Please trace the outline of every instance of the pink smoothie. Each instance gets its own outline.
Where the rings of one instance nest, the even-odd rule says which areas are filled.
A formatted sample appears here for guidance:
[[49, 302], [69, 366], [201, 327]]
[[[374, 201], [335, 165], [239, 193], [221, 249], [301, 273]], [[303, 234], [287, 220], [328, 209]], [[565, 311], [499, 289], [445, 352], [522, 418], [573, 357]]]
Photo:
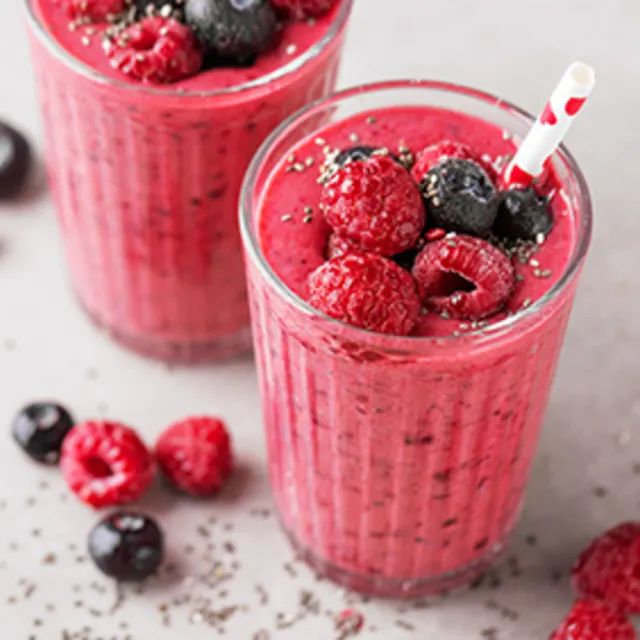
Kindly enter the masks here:
[[[415, 106], [366, 111], [307, 135], [307, 126], [288, 150], [279, 145], [277, 158], [267, 157], [268, 174], [258, 172], [247, 242], [255, 242], [248, 261], [253, 321], [274, 492], [285, 528], [301, 553], [320, 571], [356, 589], [395, 596], [437, 591], [473, 579], [502, 548], [517, 519], [573, 297], [576, 279], [563, 283], [561, 292], [536, 304], [566, 276], [582, 231], [575, 195], [554, 170], [543, 188], [550, 196], [555, 226], [546, 240], [525, 260], [514, 259], [519, 282], [505, 310], [479, 326], [430, 313], [424, 316], [412, 338], [369, 333], [322, 316], [304, 305], [307, 276], [324, 261], [329, 230], [317, 208], [321, 187], [316, 180], [326, 149], [344, 149], [357, 144], [385, 147], [395, 154], [403, 146], [414, 152], [443, 139], [465, 142], [498, 169], [515, 148], [510, 134], [495, 125], [458, 111]], [[291, 170], [291, 162], [303, 162], [304, 171]]]
[[55, 0], [30, 0], [33, 56], [45, 125], [48, 173], [61, 225], [74, 291], [90, 316], [119, 340], [144, 354], [171, 361], [199, 361], [230, 355], [249, 346], [248, 312], [237, 222], [237, 200], [244, 171], [257, 146], [282, 119], [311, 100], [329, 94], [335, 82], [349, 1], [339, 2], [334, 10], [317, 20], [285, 23], [274, 48], [246, 68], [211, 68], [176, 84], [148, 87], [113, 70], [101, 46], [105, 23], [69, 29], [69, 20]]

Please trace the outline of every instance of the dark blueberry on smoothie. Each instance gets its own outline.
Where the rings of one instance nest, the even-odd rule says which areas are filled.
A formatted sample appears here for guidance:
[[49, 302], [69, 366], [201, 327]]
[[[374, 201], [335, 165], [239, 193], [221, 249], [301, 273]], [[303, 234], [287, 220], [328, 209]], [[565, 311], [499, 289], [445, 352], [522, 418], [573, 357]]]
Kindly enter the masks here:
[[500, 193], [497, 214], [494, 227], [495, 234], [512, 241], [519, 240], [534, 240], [541, 235], [545, 236], [550, 232], [553, 225], [553, 219], [549, 210], [547, 198], [538, 194], [532, 187], [527, 189], [513, 189]]
[[335, 158], [336, 165], [341, 166], [353, 161], [365, 160], [372, 156], [377, 150], [375, 147], [367, 146], [356, 146], [341, 150]]
[[186, 0], [185, 9], [186, 21], [194, 30], [206, 53], [226, 59], [240, 61], [251, 60], [255, 56], [269, 48], [273, 40], [277, 23], [275, 11], [268, 0]]
[[489, 176], [483, 168], [472, 160], [449, 158], [437, 165], [426, 174], [420, 185], [431, 220], [437, 226], [447, 230], [478, 235], [482, 235], [490, 230], [496, 217], [497, 205], [496, 190]]

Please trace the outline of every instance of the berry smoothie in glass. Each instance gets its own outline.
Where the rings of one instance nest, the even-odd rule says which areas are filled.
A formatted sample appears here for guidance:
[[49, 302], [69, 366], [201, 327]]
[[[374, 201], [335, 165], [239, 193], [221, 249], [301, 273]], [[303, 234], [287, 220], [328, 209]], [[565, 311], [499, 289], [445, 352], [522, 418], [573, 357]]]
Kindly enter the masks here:
[[254, 151], [279, 122], [311, 100], [326, 96], [334, 87], [351, 0], [26, 0], [35, 70], [44, 121], [47, 167], [74, 291], [89, 316], [117, 340], [140, 353], [170, 362], [198, 362], [226, 357], [250, 348], [249, 316], [237, 218], [237, 202], [243, 175]]
[[502, 190], [499, 178], [533, 119], [516, 107], [480, 91], [436, 82], [392, 82], [349, 90], [305, 108], [275, 132], [255, 157], [242, 190], [242, 221], [255, 345], [269, 454], [270, 478], [283, 526], [299, 553], [324, 575], [359, 591], [390, 596], [409, 596], [438, 591], [470, 582], [497, 556], [517, 521], [575, 291], [591, 235], [591, 206], [587, 186], [575, 161], [562, 146], [531, 187]]

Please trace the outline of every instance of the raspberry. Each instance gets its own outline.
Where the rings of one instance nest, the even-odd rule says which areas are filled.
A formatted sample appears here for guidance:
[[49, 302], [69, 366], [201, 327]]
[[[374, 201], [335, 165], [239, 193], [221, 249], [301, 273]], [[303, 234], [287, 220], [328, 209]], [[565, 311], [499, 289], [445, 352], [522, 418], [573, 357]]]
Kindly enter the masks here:
[[422, 182], [429, 171], [446, 159], [452, 158], [466, 160], [475, 160], [474, 155], [470, 147], [465, 144], [453, 141], [443, 140], [443, 141], [433, 144], [425, 148], [416, 154], [416, 160], [411, 172], [414, 179], [418, 183]]
[[410, 274], [391, 261], [375, 254], [367, 254], [353, 252], [327, 261], [311, 274], [308, 281], [310, 293], [309, 303], [327, 315], [358, 327], [385, 334], [404, 335], [410, 334], [418, 320], [420, 305], [415, 284]]
[[330, 259], [344, 255], [355, 250], [357, 250], [349, 240], [347, 240], [336, 234], [332, 234], [327, 241], [326, 254], [327, 259]]
[[151, 83], [170, 83], [187, 77], [197, 72], [201, 68], [203, 57], [200, 47], [191, 29], [177, 20], [160, 16], [151, 16], [133, 24], [112, 39], [106, 40], [105, 50], [113, 66], [132, 78]]
[[115, 16], [125, 10], [125, 0], [63, 0], [63, 3], [69, 16], [75, 19], [80, 18], [88, 18], [92, 20], [99, 21], [105, 20], [110, 16]]
[[327, 12], [336, 4], [336, 0], [271, 0], [271, 4], [280, 12], [297, 19], [301, 19], [319, 16]]
[[457, 318], [477, 320], [488, 316], [499, 310], [505, 303], [513, 290], [515, 279], [513, 266], [509, 258], [497, 248], [482, 239], [464, 235], [457, 235], [428, 243], [417, 258], [412, 272], [417, 283], [422, 301], [431, 309], [441, 314]]
[[232, 467], [231, 441], [225, 426], [221, 420], [209, 417], [191, 417], [173, 424], [158, 439], [155, 451], [157, 461], [162, 471], [172, 484], [184, 491], [195, 496], [206, 496], [216, 492], [231, 473]]
[[640, 612], [640, 523], [624, 523], [610, 530], [593, 542], [579, 557], [572, 571], [574, 588], [582, 595], [607, 601], [608, 604], [626, 613], [633, 612]]
[[389, 256], [402, 252], [416, 244], [424, 227], [425, 213], [419, 189], [407, 171], [388, 156], [372, 156], [366, 160], [349, 162], [335, 173], [326, 184], [322, 194], [321, 205], [328, 224], [341, 236], [355, 243], [360, 249]]
[[558, 629], [551, 635], [550, 640], [636, 640], [637, 636], [631, 623], [620, 613], [610, 608], [606, 604], [593, 600], [583, 599], [576, 602], [568, 615]]
[[119, 423], [104, 421], [88, 421], [77, 425], [71, 430], [63, 442], [61, 462], [62, 472], [69, 487], [84, 502], [96, 508], [127, 503], [138, 499], [147, 489], [153, 480], [154, 468], [150, 453], [135, 431]]

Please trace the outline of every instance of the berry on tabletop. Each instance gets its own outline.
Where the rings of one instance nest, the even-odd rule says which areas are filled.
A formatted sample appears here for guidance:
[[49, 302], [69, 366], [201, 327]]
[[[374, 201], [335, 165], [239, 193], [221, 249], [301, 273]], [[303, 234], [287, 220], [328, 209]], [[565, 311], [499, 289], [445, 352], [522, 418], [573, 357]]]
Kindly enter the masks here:
[[153, 519], [142, 514], [131, 512], [116, 512], [106, 517], [95, 526], [90, 533], [88, 543], [89, 554], [99, 569], [106, 575], [119, 581], [141, 581], [156, 573], [163, 559], [164, 540], [162, 532]]
[[129, 503], [141, 497], [149, 487], [154, 477], [154, 467], [152, 458], [147, 448], [134, 430], [119, 423], [104, 421], [87, 421], [75, 426], [65, 438], [62, 449], [61, 466], [64, 477], [69, 487], [82, 501], [95, 508]]
[[591, 543], [579, 557], [572, 571], [573, 584], [577, 592], [584, 596], [606, 601], [609, 605], [623, 612], [640, 613], [640, 522], [627, 522], [619, 525], [611, 529]]
[[59, 404], [50, 402], [37, 402], [25, 406], [14, 418], [12, 429], [14, 439], [30, 457], [39, 462], [54, 464], [59, 461], [63, 441], [73, 426], [74, 421], [68, 410]]
[[611, 608], [605, 603], [594, 600], [581, 599], [574, 604], [569, 614], [557, 629], [552, 634], [549, 640], [636, 640], [637, 636], [632, 624], [624, 615]]
[[218, 491], [231, 473], [233, 465], [231, 442], [226, 426], [220, 419], [208, 417], [192, 417], [180, 421], [170, 426], [158, 439], [155, 449], [156, 460], [162, 472], [173, 485], [185, 492], [197, 496], [206, 496]]
[[17, 195], [24, 185], [29, 172], [32, 160], [31, 148], [27, 140], [19, 131], [5, 123], [0, 122], [0, 198], [8, 198]]

